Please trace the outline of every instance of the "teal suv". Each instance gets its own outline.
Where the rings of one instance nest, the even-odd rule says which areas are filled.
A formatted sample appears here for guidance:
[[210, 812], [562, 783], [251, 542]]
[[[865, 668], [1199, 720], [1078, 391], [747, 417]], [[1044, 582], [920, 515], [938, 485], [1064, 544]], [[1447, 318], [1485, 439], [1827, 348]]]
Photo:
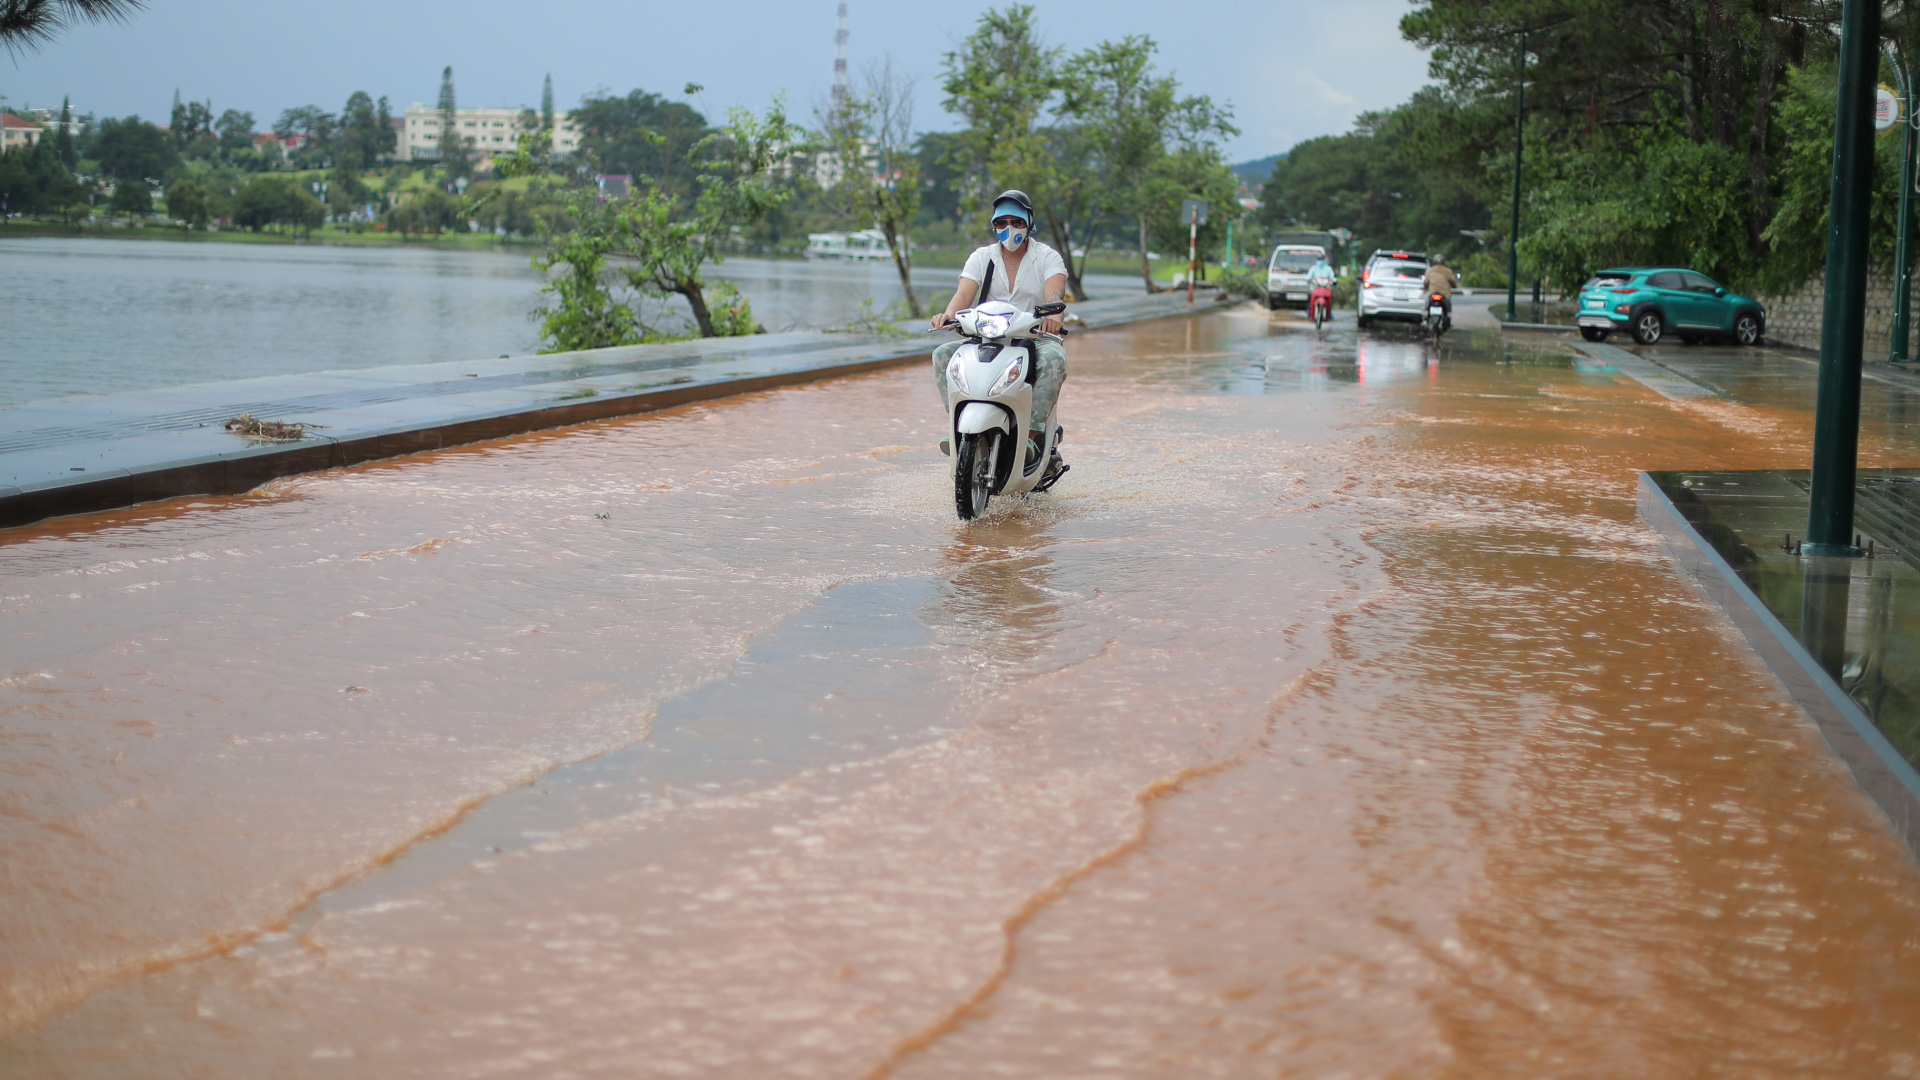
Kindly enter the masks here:
[[1710, 338], [1730, 339], [1746, 347], [1757, 344], [1765, 330], [1765, 308], [1755, 299], [1733, 293], [1699, 272], [1679, 268], [1631, 267], [1600, 270], [1580, 289], [1576, 322], [1584, 339], [1599, 342], [1615, 332], [1627, 332], [1641, 345], [1653, 345], [1671, 334], [1689, 345]]

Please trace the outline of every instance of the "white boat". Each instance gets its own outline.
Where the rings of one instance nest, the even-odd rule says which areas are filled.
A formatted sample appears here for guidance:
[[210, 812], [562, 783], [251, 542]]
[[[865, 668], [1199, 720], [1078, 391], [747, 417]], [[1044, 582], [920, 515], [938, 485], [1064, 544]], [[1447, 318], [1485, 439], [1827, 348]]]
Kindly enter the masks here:
[[808, 234], [807, 258], [834, 260], [858, 260], [891, 259], [884, 233], [876, 228], [855, 232], [825, 232]]

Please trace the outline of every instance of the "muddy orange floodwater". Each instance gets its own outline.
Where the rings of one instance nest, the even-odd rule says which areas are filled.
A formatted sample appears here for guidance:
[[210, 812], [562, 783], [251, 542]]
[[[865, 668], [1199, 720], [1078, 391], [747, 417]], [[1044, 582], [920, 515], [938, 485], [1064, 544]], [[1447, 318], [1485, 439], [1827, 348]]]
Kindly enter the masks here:
[[[1810, 398], [1668, 400], [1546, 338], [1532, 345], [1457, 333], [1438, 362], [1403, 335], [1308, 332], [1252, 309], [1075, 337], [1063, 413], [1072, 472], [1055, 492], [956, 523], [928, 373], [915, 367], [284, 481], [238, 498], [169, 502], [11, 531], [0, 540], [0, 1071], [12, 1076], [1439, 1077], [1920, 1076], [1920, 877], [1911, 858], [1722, 616], [1685, 586], [1632, 502], [1637, 469], [1802, 464]], [[1868, 456], [1912, 464], [1912, 443], [1869, 390]]]

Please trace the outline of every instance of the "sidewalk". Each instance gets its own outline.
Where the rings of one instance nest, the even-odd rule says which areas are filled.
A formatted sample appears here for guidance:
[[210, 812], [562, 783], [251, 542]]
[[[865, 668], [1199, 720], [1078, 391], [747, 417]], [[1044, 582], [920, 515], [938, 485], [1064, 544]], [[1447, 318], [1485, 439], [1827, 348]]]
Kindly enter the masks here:
[[[111, 509], [158, 498], [241, 492], [278, 477], [582, 422], [650, 411], [696, 401], [876, 370], [927, 357], [936, 338], [916, 331], [893, 334], [801, 331], [566, 353], [312, 373], [24, 403], [0, 410], [0, 527], [16, 526], [56, 515]], [[1214, 308], [1216, 302], [1203, 294], [1190, 309], [1183, 291], [1080, 303], [1072, 307], [1084, 330]], [[221, 425], [244, 412], [260, 419], [307, 426], [303, 439], [267, 442], [230, 433]]]

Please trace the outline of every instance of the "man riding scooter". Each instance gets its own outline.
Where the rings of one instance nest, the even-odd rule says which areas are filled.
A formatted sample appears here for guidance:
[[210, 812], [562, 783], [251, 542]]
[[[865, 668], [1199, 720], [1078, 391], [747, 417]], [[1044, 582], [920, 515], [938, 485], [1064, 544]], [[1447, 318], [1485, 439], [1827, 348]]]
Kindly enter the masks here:
[[1451, 329], [1451, 294], [1458, 286], [1458, 278], [1452, 270], [1445, 265], [1445, 259], [1443, 255], [1436, 254], [1432, 256], [1430, 266], [1423, 277], [1422, 286], [1422, 295], [1429, 298], [1437, 294], [1441, 297], [1442, 306], [1445, 312], [1444, 319], [1444, 328]]
[[1318, 325], [1322, 320], [1331, 321], [1333, 309], [1333, 290], [1335, 282], [1335, 272], [1323, 256], [1308, 269], [1307, 278], [1309, 289], [1308, 314]]
[[[1042, 303], [1061, 300], [1066, 290], [1066, 263], [1054, 248], [1030, 238], [1034, 215], [1033, 203], [1023, 191], [1007, 190], [995, 199], [990, 223], [997, 241], [973, 250], [961, 271], [957, 289], [943, 312], [934, 313], [930, 322], [935, 330], [950, 324], [955, 314], [989, 300], [1003, 300], [1029, 312]], [[1035, 339], [1031, 432], [1044, 433], [1047, 416], [1051, 416], [1067, 373], [1064, 345], [1056, 338]], [[946, 374], [950, 357], [962, 344], [957, 340], [943, 344], [933, 351], [932, 366], [941, 403], [948, 401]], [[1061, 334], [1063, 316], [1046, 316], [1040, 327], [1046, 334]], [[1046, 469], [1051, 475], [1067, 468], [1056, 450]], [[1037, 458], [1044, 436], [1037, 442], [1030, 438], [1027, 450], [1029, 461]]]

